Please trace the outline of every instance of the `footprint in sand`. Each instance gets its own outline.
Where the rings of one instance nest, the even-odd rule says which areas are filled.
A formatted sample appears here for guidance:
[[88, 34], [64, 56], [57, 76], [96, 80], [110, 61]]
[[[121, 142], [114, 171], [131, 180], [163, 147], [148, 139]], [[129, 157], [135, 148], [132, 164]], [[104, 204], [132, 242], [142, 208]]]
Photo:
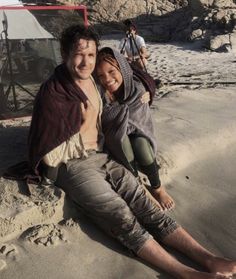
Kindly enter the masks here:
[[30, 228], [23, 233], [21, 237], [26, 240], [30, 242], [34, 243], [38, 245], [42, 245], [47, 246], [56, 245], [60, 242], [62, 241], [67, 242], [67, 241], [63, 233], [59, 227], [53, 224], [44, 224], [42, 225], [38, 225]]
[[168, 174], [168, 170], [174, 167], [174, 165], [170, 158], [169, 159], [166, 155], [165, 157], [160, 153], [162, 152], [157, 152], [157, 159], [159, 166], [160, 164], [162, 174], [168, 175], [166, 174]]
[[15, 259], [16, 257], [16, 255], [18, 252], [16, 248], [13, 244], [3, 244], [1, 245], [0, 246], [0, 255], [4, 255], [6, 258]]
[[73, 220], [71, 217], [70, 219], [64, 220], [60, 224], [70, 228], [76, 229], [80, 229], [80, 226], [78, 220]]
[[[16, 248], [13, 244], [0, 244], [0, 256], [5, 258], [7, 259], [14, 260], [16, 259], [16, 255], [18, 252]], [[6, 261], [2, 259], [0, 259], [0, 271], [6, 267], [7, 265]]]

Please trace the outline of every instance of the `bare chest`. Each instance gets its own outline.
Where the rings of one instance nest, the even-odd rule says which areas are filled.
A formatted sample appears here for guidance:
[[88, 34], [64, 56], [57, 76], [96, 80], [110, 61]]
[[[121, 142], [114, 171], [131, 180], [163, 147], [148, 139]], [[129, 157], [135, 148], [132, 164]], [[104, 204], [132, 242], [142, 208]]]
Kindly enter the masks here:
[[89, 83], [86, 87], [86, 84], [85, 86], [81, 86], [81, 88], [87, 97], [89, 101], [90, 102], [97, 113], [99, 112], [99, 109], [100, 105], [98, 93], [92, 81], [89, 86]]

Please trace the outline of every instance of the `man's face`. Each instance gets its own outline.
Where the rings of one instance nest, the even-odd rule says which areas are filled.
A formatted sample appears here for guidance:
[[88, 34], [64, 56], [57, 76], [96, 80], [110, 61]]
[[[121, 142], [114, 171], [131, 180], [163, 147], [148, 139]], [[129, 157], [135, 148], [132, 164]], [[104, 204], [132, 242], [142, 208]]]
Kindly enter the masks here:
[[74, 80], [84, 80], [88, 79], [94, 70], [96, 62], [96, 58], [97, 52], [96, 45], [95, 41], [90, 40], [80, 39], [76, 45], [75, 45], [74, 49], [70, 51], [69, 56], [67, 57], [65, 62], [68, 69], [71, 75]]

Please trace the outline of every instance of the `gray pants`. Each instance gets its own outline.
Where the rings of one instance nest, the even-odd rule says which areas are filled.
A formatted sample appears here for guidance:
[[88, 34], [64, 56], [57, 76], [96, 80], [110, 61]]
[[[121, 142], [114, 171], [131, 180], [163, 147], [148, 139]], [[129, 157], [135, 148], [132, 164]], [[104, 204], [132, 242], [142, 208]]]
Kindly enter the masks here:
[[146, 194], [142, 186], [140, 186], [137, 180], [129, 171], [119, 164], [112, 160], [109, 160], [106, 154], [93, 152], [88, 158], [82, 159], [75, 159], [61, 166], [59, 170], [56, 185], [63, 189], [70, 198], [82, 209], [84, 213], [96, 223], [100, 227], [119, 241], [124, 245], [136, 253], [142, 247], [146, 240], [153, 237], [158, 240], [160, 240], [173, 231], [179, 226], [175, 222], [158, 208]]

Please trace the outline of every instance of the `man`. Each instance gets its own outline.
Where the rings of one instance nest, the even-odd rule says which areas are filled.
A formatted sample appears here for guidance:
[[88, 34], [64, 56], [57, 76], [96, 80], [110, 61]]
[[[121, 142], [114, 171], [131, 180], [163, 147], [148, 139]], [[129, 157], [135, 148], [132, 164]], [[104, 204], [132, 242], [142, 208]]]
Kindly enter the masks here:
[[[202, 247], [182, 228], [177, 225], [175, 221], [165, 215], [145, 193], [143, 189], [129, 171], [109, 158], [106, 154], [102, 152], [103, 138], [101, 131], [101, 120], [102, 102], [95, 83], [91, 75], [95, 67], [98, 44], [98, 39], [91, 27], [71, 26], [62, 33], [61, 40], [61, 48], [63, 64], [58, 66], [51, 78], [42, 85], [36, 98], [29, 136], [29, 151], [30, 164], [36, 174], [54, 180], [56, 185], [62, 188], [84, 213], [107, 233], [115, 238], [147, 262], [170, 273], [176, 278], [206, 279], [221, 278], [229, 278], [227, 274], [231, 274], [236, 271], [236, 262], [217, 257]], [[165, 250], [160, 245], [157, 240], [182, 252], [208, 269], [210, 273], [197, 271], [180, 263]]]
[[126, 37], [122, 39], [120, 43], [119, 48], [120, 49], [122, 54], [126, 55], [127, 57], [128, 62], [133, 64], [138, 67], [144, 70], [146, 69], [147, 63], [147, 59], [149, 56], [144, 39], [144, 38], [137, 34], [137, 29], [135, 25], [132, 21], [128, 20], [125, 20], [124, 23], [126, 27]]

